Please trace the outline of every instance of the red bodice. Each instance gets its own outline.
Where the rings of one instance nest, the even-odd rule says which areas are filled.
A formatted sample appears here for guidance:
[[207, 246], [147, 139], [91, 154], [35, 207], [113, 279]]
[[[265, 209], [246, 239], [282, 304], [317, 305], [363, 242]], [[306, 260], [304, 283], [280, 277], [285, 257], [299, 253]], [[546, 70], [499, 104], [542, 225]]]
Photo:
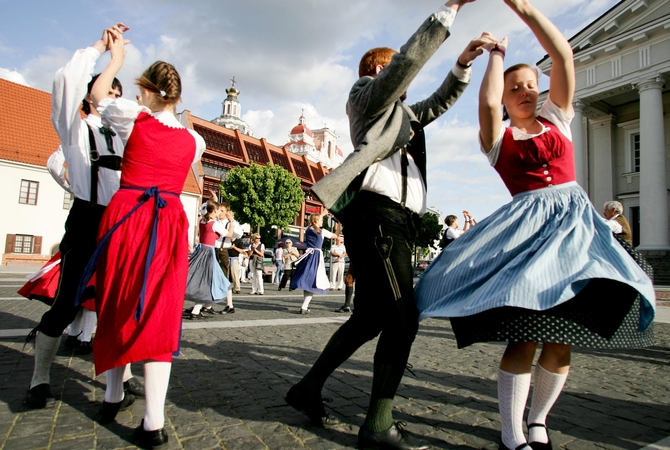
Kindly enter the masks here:
[[573, 143], [559, 131], [555, 125], [542, 117], [536, 119], [550, 130], [527, 140], [514, 140], [512, 128], [505, 129], [499, 156], [494, 167], [512, 195], [522, 192], [544, 188], [576, 180]]
[[205, 223], [200, 222], [199, 226], [200, 236], [200, 243], [206, 245], [214, 246], [216, 241], [220, 236], [213, 230], [213, 226], [215, 222], [212, 220]]
[[163, 124], [149, 114], [143, 112], [138, 115], [124, 152], [121, 185], [126, 186], [148, 187], [157, 186], [159, 190], [181, 194], [191, 163], [195, 156], [196, 147], [194, 138], [186, 128], [181, 129], [171, 128]]

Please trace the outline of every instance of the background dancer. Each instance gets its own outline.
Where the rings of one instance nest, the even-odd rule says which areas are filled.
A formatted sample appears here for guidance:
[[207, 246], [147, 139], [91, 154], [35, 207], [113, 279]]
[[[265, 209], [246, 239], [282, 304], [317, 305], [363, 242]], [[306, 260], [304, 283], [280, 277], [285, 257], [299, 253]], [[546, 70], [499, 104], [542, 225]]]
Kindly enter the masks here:
[[288, 279], [292, 279], [295, 268], [294, 262], [300, 257], [299, 252], [297, 248], [293, 246], [293, 242], [289, 239], [286, 239], [282, 258], [284, 265], [283, 269], [283, 273], [278, 289], [280, 292], [284, 287], [285, 289]]
[[323, 224], [323, 217], [328, 212], [324, 209], [320, 214], [313, 214], [309, 216], [310, 225], [305, 232], [305, 239], [306, 251], [298, 260], [294, 262], [295, 269], [291, 279], [290, 290], [303, 289], [303, 302], [301, 308], [297, 313], [306, 314], [310, 312], [308, 307], [314, 295], [317, 294], [322, 295], [328, 293], [330, 285], [325, 269], [325, 264], [322, 249], [324, 238], [329, 239], [334, 235], [330, 231], [322, 228]]
[[[108, 369], [106, 394], [101, 416], [113, 420], [123, 396], [122, 380], [124, 364], [143, 360], [146, 386], [146, 410], [142, 422], [132, 435], [136, 444], [146, 447], [162, 445], [169, 439], [164, 429], [164, 406], [170, 374], [172, 355], [179, 347], [181, 316], [185, 293], [188, 268], [188, 220], [179, 197], [192, 163], [199, 159], [206, 146], [204, 141], [197, 133], [183, 127], [172, 113], [181, 96], [180, 76], [172, 65], [159, 61], [150, 66], [137, 81], [140, 91], [142, 105], [122, 99], [113, 100], [105, 98], [114, 77], [123, 64], [125, 54], [122, 30], [111, 30], [109, 41], [112, 58], [92, 89], [92, 99], [104, 118], [126, 145], [121, 185], [104, 214], [101, 224], [97, 283], [98, 295], [96, 300], [99, 322], [94, 347], [94, 358], [97, 374]], [[155, 170], [157, 160], [161, 162], [161, 170]]]
[[220, 205], [214, 201], [209, 200], [206, 206], [206, 211], [199, 224], [199, 244], [189, 256], [189, 266], [186, 287], [185, 299], [196, 303], [187, 315], [190, 320], [204, 318], [202, 311], [205, 304], [209, 309], [213, 309], [212, 304], [222, 302], [227, 296], [230, 291], [231, 284], [224, 274], [218, 260], [215, 248], [215, 242], [221, 237], [221, 233], [227, 232], [221, 223], [216, 220], [220, 213]]
[[420, 226], [420, 216], [425, 212], [426, 162], [424, 128], [454, 104], [469, 82], [472, 62], [482, 51], [483, 39], [476, 39], [469, 44], [436, 92], [428, 98], [413, 105], [404, 105], [405, 93], [411, 82], [449, 35], [449, 29], [457, 13], [467, 0], [449, 0], [443, 8], [424, 22], [399, 52], [386, 48], [375, 48], [364, 55], [359, 66], [359, 79], [351, 89], [347, 106], [353, 144], [356, 149], [343, 163], [315, 185], [311, 190], [343, 224], [351, 264], [356, 264], [357, 278], [355, 308], [351, 318], [333, 335], [315, 364], [300, 382], [289, 390], [286, 399], [289, 404], [306, 414], [314, 423], [328, 425], [337, 421], [325, 412], [321, 397], [323, 385], [332, 372], [361, 346], [381, 333], [375, 354], [371, 398], [365, 421], [359, 432], [359, 448], [421, 449], [430, 447], [427, 442], [407, 434], [392, 418], [392, 402], [401, 380], [418, 327], [418, 314], [413, 297], [412, 246]]
[[[499, 367], [498, 395], [502, 426], [501, 449], [551, 449], [545, 418], [561, 392], [568, 374], [572, 345], [601, 348], [646, 346], [652, 342], [650, 326], [654, 315], [654, 291], [650, 279], [617, 242], [603, 219], [599, 217], [585, 193], [575, 182], [574, 153], [569, 125], [573, 115], [572, 102], [575, 86], [573, 55], [570, 45], [555, 26], [526, 0], [505, 0], [506, 4], [528, 25], [552, 60], [549, 95], [536, 118], [539, 76], [531, 66], [521, 64], [502, 70], [508, 40], [485, 46], [491, 52], [479, 96], [480, 141], [483, 150], [513, 196], [513, 200], [474, 227], [446, 248], [428, 268], [415, 290], [422, 318], [435, 316], [450, 317], [459, 347], [486, 341], [509, 341]], [[544, 343], [534, 373], [535, 386], [528, 419], [529, 439], [523, 434], [523, 417], [531, 380], [531, 365], [539, 342]], [[501, 102], [510, 120], [510, 128], [504, 128]]]

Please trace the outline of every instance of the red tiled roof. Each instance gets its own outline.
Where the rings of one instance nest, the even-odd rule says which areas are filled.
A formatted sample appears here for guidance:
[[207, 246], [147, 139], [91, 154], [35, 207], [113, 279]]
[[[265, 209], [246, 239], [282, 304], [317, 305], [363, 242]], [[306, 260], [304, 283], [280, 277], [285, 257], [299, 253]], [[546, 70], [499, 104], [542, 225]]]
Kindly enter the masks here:
[[[60, 146], [60, 141], [50, 119], [52, 107], [51, 102], [51, 94], [46, 92], [5, 80], [0, 78], [0, 159], [45, 167], [49, 156]], [[184, 191], [197, 194], [201, 194], [197, 178], [191, 169], [184, 186]]]
[[59, 146], [60, 141], [50, 121], [51, 109], [51, 94], [29, 87], [0, 79], [0, 134], [0, 159], [34, 165], [45, 166], [48, 158]]

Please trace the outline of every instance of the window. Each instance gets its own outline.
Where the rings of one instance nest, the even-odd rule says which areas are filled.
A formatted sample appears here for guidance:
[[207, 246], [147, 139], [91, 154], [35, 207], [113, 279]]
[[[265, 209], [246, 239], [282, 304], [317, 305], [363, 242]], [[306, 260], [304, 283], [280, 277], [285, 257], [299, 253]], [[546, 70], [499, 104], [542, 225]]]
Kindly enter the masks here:
[[630, 133], [630, 162], [631, 172], [640, 172], [640, 132]]
[[587, 68], [586, 73], [586, 84], [587, 86], [594, 85], [596, 82], [596, 72], [595, 67], [590, 67], [592, 68]]
[[66, 191], [64, 192], [63, 209], [68, 210], [70, 210], [72, 206], [74, 198], [73, 194], [69, 192]]
[[640, 68], [646, 67], [650, 65], [650, 47], [646, 47], [639, 50], [639, 64]]
[[612, 77], [613, 78], [620, 77], [621, 75], [621, 58], [618, 58], [611, 61]]
[[37, 200], [39, 183], [35, 181], [21, 180], [19, 203], [24, 204], [33, 205], [37, 205]]
[[15, 235], [14, 249], [13, 253], [33, 253], [33, 236], [23, 235]]

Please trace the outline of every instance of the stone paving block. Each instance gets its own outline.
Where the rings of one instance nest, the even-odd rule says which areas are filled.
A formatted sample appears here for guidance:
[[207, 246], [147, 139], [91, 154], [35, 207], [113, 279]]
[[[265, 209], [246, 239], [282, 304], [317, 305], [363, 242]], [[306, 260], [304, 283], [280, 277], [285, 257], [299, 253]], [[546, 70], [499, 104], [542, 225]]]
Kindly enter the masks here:
[[35, 433], [27, 436], [23, 435], [11, 438], [6, 441], [5, 448], [13, 450], [36, 450], [45, 448], [49, 445], [51, 437], [51, 433]]
[[232, 438], [226, 438], [224, 445], [226, 450], [265, 450], [267, 449], [266, 445], [259, 440], [256, 436], [250, 435], [249, 436]]
[[203, 423], [193, 424], [174, 424], [174, 432], [178, 435], [180, 439], [186, 439], [194, 436], [207, 435], [212, 435], [212, 431], [210, 425], [204, 421]]
[[56, 425], [53, 437], [54, 440], [60, 440], [67, 437], [92, 435], [95, 430], [94, 422], [88, 417], [82, 414], [73, 414], [61, 415], [59, 414], [56, 420]]
[[71, 439], [67, 439], [58, 441], [54, 441], [49, 448], [52, 450], [82, 450], [95, 449], [95, 438], [92, 434], [91, 436], [76, 437]]
[[218, 449], [222, 448], [220, 442], [218, 438], [211, 434], [207, 434], [186, 439], [181, 439], [180, 435], [180, 442], [181, 447], [185, 450], [195, 450]]

